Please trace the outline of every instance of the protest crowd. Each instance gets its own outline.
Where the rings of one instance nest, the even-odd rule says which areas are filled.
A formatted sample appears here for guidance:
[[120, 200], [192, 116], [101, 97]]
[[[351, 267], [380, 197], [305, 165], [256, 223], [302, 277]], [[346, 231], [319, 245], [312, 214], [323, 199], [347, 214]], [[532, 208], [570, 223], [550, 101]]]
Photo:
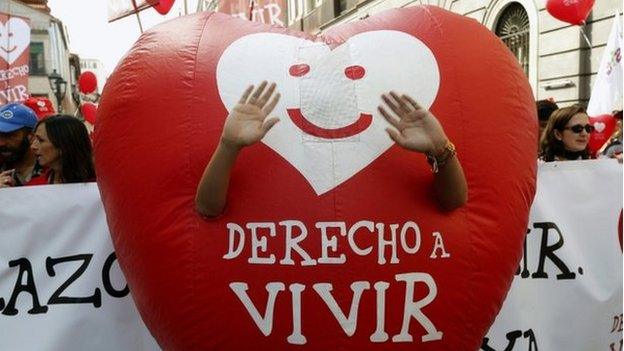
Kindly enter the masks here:
[[[78, 117], [59, 115], [49, 112], [37, 114], [31, 107], [21, 103], [10, 103], [0, 108], [0, 137], [0, 189], [19, 186], [87, 182], [95, 181], [96, 177], [91, 142], [87, 128]], [[622, 110], [612, 111], [616, 122], [616, 128], [599, 150], [589, 150], [590, 135], [595, 130], [582, 106], [576, 105], [561, 108], [552, 100], [541, 100], [536, 103], [540, 132], [538, 159], [545, 162], [573, 160], [588, 160], [600, 158], [615, 158], [622, 164]]]

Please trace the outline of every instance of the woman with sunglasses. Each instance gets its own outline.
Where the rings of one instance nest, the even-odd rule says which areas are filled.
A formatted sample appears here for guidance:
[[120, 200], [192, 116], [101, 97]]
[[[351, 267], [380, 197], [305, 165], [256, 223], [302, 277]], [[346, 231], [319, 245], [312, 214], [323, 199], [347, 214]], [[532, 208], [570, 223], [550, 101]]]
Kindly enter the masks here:
[[540, 145], [540, 159], [546, 162], [572, 160], [587, 159], [591, 156], [587, 147], [589, 141], [590, 133], [594, 130], [593, 126], [589, 124], [589, 118], [582, 106], [578, 105], [562, 108], [553, 112], [542, 135]]

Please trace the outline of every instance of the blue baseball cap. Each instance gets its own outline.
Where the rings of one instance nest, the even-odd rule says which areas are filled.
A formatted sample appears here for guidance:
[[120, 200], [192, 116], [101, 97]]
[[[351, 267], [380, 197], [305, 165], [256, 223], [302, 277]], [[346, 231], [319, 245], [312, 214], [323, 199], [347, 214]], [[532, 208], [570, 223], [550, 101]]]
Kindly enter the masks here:
[[20, 103], [10, 103], [0, 107], [0, 132], [5, 133], [10, 133], [25, 127], [33, 129], [38, 121], [35, 112], [31, 109]]

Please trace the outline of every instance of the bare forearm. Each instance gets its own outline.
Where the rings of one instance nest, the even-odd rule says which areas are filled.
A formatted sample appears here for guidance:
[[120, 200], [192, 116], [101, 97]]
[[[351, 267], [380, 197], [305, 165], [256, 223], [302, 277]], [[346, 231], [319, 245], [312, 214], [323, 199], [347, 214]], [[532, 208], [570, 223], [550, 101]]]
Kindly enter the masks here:
[[456, 156], [453, 156], [444, 166], [440, 168], [438, 172], [434, 174], [434, 190], [437, 201], [440, 207], [446, 211], [450, 211], [459, 207], [465, 204], [467, 200], [467, 183], [460, 163]]
[[240, 151], [239, 147], [220, 142], [216, 150], [206, 168], [199, 183], [195, 199], [195, 205], [198, 212], [208, 217], [215, 217], [222, 213], [226, 203], [228, 189], [231, 170]]

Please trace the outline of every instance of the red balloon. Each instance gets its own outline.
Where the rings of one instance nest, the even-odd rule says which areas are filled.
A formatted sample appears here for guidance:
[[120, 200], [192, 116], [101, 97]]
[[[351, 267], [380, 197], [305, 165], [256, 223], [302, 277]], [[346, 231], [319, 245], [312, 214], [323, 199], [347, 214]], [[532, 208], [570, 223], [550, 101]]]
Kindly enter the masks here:
[[95, 125], [96, 121], [97, 107], [94, 103], [86, 102], [81, 105], [80, 109], [81, 113], [84, 118], [84, 120], [92, 124], [93, 125]]
[[595, 130], [591, 133], [588, 145], [588, 150], [589, 148], [591, 154], [595, 155], [600, 149], [610, 138], [615, 130], [616, 126], [616, 121], [614, 117], [610, 114], [607, 114], [594, 117], [590, 117], [590, 123], [594, 126]]
[[562, 21], [575, 25], [582, 25], [591, 11], [594, 4], [595, 0], [547, 0], [546, 7], [547, 11], [554, 17]]
[[79, 80], [79, 90], [84, 94], [90, 94], [96, 91], [97, 87], [97, 78], [95, 74], [93, 72], [89, 71], [85, 71], [80, 75]]
[[[154, 27], [135, 44], [108, 81], [99, 106], [95, 146], [99, 185], [118, 258], [143, 319], [164, 350], [478, 350], [506, 295], [521, 257], [530, 206], [535, 192], [537, 128], [526, 128], [538, 124], [531, 89], [511, 52], [487, 28], [473, 20], [433, 6], [416, 6], [386, 11], [366, 19], [333, 27], [321, 37], [237, 19], [225, 14], [206, 12], [178, 18]], [[433, 176], [424, 156], [407, 151], [392, 143], [384, 129], [389, 125], [377, 111], [381, 93], [392, 89], [410, 95], [436, 115], [455, 144], [470, 187], [468, 204], [452, 213], [441, 213], [431, 195]], [[272, 114], [281, 120], [262, 141], [243, 150], [232, 173], [227, 208], [223, 216], [207, 222], [194, 211], [194, 197], [202, 172], [219, 142], [225, 118], [247, 86], [265, 80], [276, 82], [281, 98]], [[492, 100], [504, 90], [510, 96]], [[515, 116], [501, 124], [500, 116]]]
[[166, 15], [171, 9], [174, 4], [175, 0], [150, 0], [149, 3], [153, 5], [153, 7], [158, 13], [162, 15]]

